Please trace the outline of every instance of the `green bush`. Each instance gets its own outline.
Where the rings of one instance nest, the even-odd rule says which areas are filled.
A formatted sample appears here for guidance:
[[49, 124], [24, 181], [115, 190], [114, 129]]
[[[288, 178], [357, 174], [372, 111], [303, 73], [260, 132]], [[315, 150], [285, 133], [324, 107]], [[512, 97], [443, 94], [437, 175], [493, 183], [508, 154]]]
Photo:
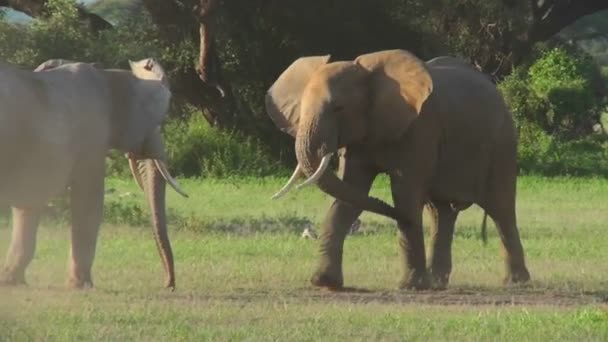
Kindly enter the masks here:
[[520, 66], [501, 82], [498, 86], [515, 118], [518, 134], [519, 171], [523, 174], [589, 176], [608, 176], [608, 141], [605, 135], [592, 133], [594, 124], [600, 121], [601, 108], [605, 105], [604, 99], [595, 91], [594, 84], [596, 76], [593, 61], [586, 55], [561, 47], [540, 49], [536, 54], [540, 57], [529, 66]]
[[553, 48], [543, 53], [540, 59], [535, 62], [529, 69], [530, 87], [536, 95], [548, 102], [550, 110], [550, 121], [554, 132], [565, 132], [580, 129], [592, 121], [597, 122], [597, 111], [601, 100], [596, 95], [593, 85], [596, 70], [592, 59], [589, 55], [582, 53], [569, 53], [565, 48]]
[[507, 104], [514, 116], [518, 130], [528, 125], [533, 125], [532, 130], [538, 129], [549, 130], [549, 126], [546, 114], [549, 109], [548, 103], [530, 90], [528, 75], [526, 67], [519, 67], [514, 69], [512, 73], [503, 80], [498, 86]]
[[520, 174], [550, 176], [591, 176], [608, 177], [608, 138], [602, 135], [592, 135], [574, 140], [565, 140], [549, 135], [542, 130], [529, 125], [520, 132], [520, 138], [518, 147], [519, 161], [518, 160]]
[[[265, 146], [257, 139], [211, 128], [198, 111], [192, 111], [185, 120], [171, 119], [164, 127], [164, 134], [170, 169], [175, 176], [196, 177], [225, 178], [243, 176], [258, 177], [281, 174], [286, 175], [289, 171], [282, 166], [279, 161], [273, 158]], [[130, 177], [127, 160], [119, 151], [112, 151], [106, 160], [106, 174], [118, 177]]]
[[600, 110], [605, 103], [600, 93], [595, 89], [597, 80], [600, 76], [591, 57], [583, 53], [570, 51], [563, 47], [543, 48], [539, 53], [539, 57], [532, 65], [517, 68], [498, 85], [515, 117], [519, 129], [528, 124], [532, 124], [542, 129], [547, 133], [575, 139], [586, 135], [592, 132], [594, 124], [600, 121]]
[[257, 139], [250, 137], [244, 137], [238, 134], [217, 130], [210, 127], [198, 112], [193, 112], [188, 119], [183, 121], [173, 120], [166, 125], [164, 131], [171, 168], [176, 174], [188, 177], [197, 176], [208, 177], [261, 176], [274, 175], [287, 172], [276, 159], [271, 157], [270, 153]]

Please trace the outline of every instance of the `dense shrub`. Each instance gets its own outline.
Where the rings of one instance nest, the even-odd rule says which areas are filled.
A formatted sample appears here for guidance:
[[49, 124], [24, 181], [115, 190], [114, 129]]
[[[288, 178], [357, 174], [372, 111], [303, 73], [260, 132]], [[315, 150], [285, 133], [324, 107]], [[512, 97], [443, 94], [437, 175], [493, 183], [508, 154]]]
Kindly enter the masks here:
[[[256, 177], [285, 174], [289, 172], [276, 160], [272, 158], [266, 147], [253, 137], [245, 137], [239, 134], [218, 130], [211, 128], [198, 112], [193, 112], [184, 120], [172, 119], [164, 127], [164, 135], [171, 172], [177, 176], [223, 178], [227, 177], [246, 176]], [[129, 177], [128, 163], [123, 154], [114, 150], [107, 159], [106, 168], [106, 174], [121, 177]]]
[[212, 129], [199, 113], [193, 112], [187, 120], [173, 120], [166, 125], [164, 130], [169, 157], [172, 169], [178, 174], [185, 176], [220, 177], [245, 176], [264, 176], [285, 173], [285, 170], [278, 161], [273, 159], [265, 147], [256, 139], [229, 132]]
[[518, 149], [519, 161], [518, 160], [520, 175], [534, 175], [555, 176], [559, 175], [580, 176], [599, 176], [604, 177], [608, 176], [608, 138], [604, 135], [591, 135], [576, 139], [568, 140], [548, 134], [533, 124], [528, 124], [520, 128]]
[[605, 102], [598, 85], [600, 74], [590, 56], [578, 51], [571, 51], [564, 47], [555, 47], [540, 51], [538, 59], [529, 67], [523, 66], [515, 69], [499, 86], [518, 122], [518, 128], [530, 123], [542, 128], [545, 132], [569, 138], [576, 138], [584, 136], [592, 132], [594, 125], [600, 122], [600, 112]]

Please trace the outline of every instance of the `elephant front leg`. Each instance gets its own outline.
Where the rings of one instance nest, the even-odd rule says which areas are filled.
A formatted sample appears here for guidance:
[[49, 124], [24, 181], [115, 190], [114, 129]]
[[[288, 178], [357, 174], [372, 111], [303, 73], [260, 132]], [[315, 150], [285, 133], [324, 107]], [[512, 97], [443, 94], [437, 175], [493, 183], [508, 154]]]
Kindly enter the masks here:
[[87, 288], [93, 286], [91, 271], [96, 249], [97, 237], [103, 214], [104, 176], [104, 167], [102, 158], [101, 163], [97, 162], [88, 167], [84, 167], [76, 168], [72, 184], [71, 189], [71, 208], [72, 212], [71, 245], [69, 264], [70, 266], [68, 282], [68, 286], [72, 288]]
[[311, 278], [311, 283], [316, 286], [338, 289], [343, 287], [343, 283], [342, 262], [344, 241], [348, 233], [348, 229], [361, 213], [361, 210], [356, 209], [346, 203], [336, 200], [332, 204], [322, 224], [322, 230], [320, 236], [320, 259], [318, 268]]
[[421, 290], [430, 288], [430, 281], [426, 270], [424, 240], [422, 226], [423, 194], [422, 190], [418, 187], [408, 183], [407, 178], [403, 176], [399, 172], [399, 175], [391, 175], [391, 185], [393, 198], [395, 207], [401, 215], [402, 219], [398, 222], [399, 234], [399, 245], [401, 254], [403, 269], [403, 275], [399, 285], [399, 289], [414, 289]]
[[12, 211], [13, 227], [11, 243], [8, 252], [5, 266], [0, 275], [0, 284], [11, 285], [25, 284], [25, 270], [33, 258], [35, 251], [37, 230], [39, 223], [41, 210], [30, 208], [19, 208], [13, 207]]
[[[320, 238], [320, 260], [318, 268], [311, 278], [311, 283], [315, 286], [339, 289], [343, 287], [343, 283], [342, 262], [344, 241], [348, 233], [351, 226], [360, 215], [361, 211], [342, 201], [335, 200], [330, 207], [322, 224]], [[340, 159], [339, 169], [339, 173], [342, 177], [343, 181], [368, 193], [375, 178], [378, 172], [368, 166], [361, 159], [350, 157], [348, 150]]]
[[451, 250], [454, 231], [454, 226], [458, 215], [458, 211], [453, 210], [450, 204], [442, 201], [434, 201], [431, 207], [433, 221], [431, 227], [431, 250], [428, 262], [428, 268], [431, 276], [432, 286], [437, 289], [444, 289], [448, 283], [452, 268], [452, 255]]

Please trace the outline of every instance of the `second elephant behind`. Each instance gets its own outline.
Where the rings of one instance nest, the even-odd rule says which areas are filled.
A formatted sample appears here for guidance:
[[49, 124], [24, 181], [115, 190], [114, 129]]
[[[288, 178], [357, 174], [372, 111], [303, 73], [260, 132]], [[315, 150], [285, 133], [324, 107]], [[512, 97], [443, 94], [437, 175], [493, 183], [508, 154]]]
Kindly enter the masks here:
[[[400, 232], [399, 244], [404, 272], [399, 287], [423, 289], [431, 286], [432, 279], [438, 287], [446, 286], [451, 270], [451, 241], [457, 213], [454, 208], [462, 208], [474, 203], [482, 207], [496, 223], [505, 252], [506, 282], [528, 281], [529, 276], [517, 227], [515, 214], [517, 143], [513, 119], [497, 89], [487, 77], [465, 62], [453, 57], [440, 57], [424, 63], [406, 50], [387, 50], [363, 55], [352, 61], [330, 62], [330, 56], [303, 57], [297, 60], [284, 71], [268, 91], [266, 99], [267, 111], [277, 127], [294, 137], [298, 165], [288, 184], [278, 195], [284, 194], [301, 174], [310, 177], [304, 184], [316, 183], [321, 190], [336, 198], [323, 221], [322, 227], [319, 265], [311, 280], [314, 285], [336, 288], [343, 287], [342, 261], [343, 243], [349, 227], [364, 209], [396, 219]], [[422, 229], [422, 210], [429, 197], [434, 205], [435, 221], [429, 262], [427, 266]], [[373, 181], [380, 172], [390, 176], [394, 207], [368, 194]], [[339, 178], [331, 172], [325, 172], [331, 156], [340, 149]]]

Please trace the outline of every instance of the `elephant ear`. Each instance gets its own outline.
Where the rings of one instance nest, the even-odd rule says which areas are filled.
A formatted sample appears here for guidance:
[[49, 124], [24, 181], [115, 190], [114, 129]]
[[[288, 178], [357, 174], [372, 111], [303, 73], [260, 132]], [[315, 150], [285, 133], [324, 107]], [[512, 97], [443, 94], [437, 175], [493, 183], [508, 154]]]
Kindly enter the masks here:
[[290, 135], [295, 137], [299, 121], [300, 111], [300, 101], [303, 92], [314, 72], [322, 66], [328, 63], [331, 55], [319, 56], [303, 57], [296, 60], [285, 70], [268, 90], [265, 98], [266, 106], [266, 111], [276, 126], [282, 131]]
[[387, 50], [358, 56], [355, 62], [370, 72], [370, 102], [368, 139], [372, 141], [382, 141], [399, 139], [419, 114], [424, 103], [433, 90], [433, 83], [424, 63], [414, 55], [404, 50]]
[[164, 71], [160, 65], [153, 61], [149, 63], [140, 61], [130, 64], [131, 70], [114, 70], [110, 69], [104, 70], [111, 94], [113, 110], [114, 135], [113, 140], [114, 147], [126, 152], [138, 153], [145, 149], [144, 142], [149, 140], [149, 135], [154, 134], [157, 127], [161, 125], [167, 114], [171, 98], [171, 94]]

